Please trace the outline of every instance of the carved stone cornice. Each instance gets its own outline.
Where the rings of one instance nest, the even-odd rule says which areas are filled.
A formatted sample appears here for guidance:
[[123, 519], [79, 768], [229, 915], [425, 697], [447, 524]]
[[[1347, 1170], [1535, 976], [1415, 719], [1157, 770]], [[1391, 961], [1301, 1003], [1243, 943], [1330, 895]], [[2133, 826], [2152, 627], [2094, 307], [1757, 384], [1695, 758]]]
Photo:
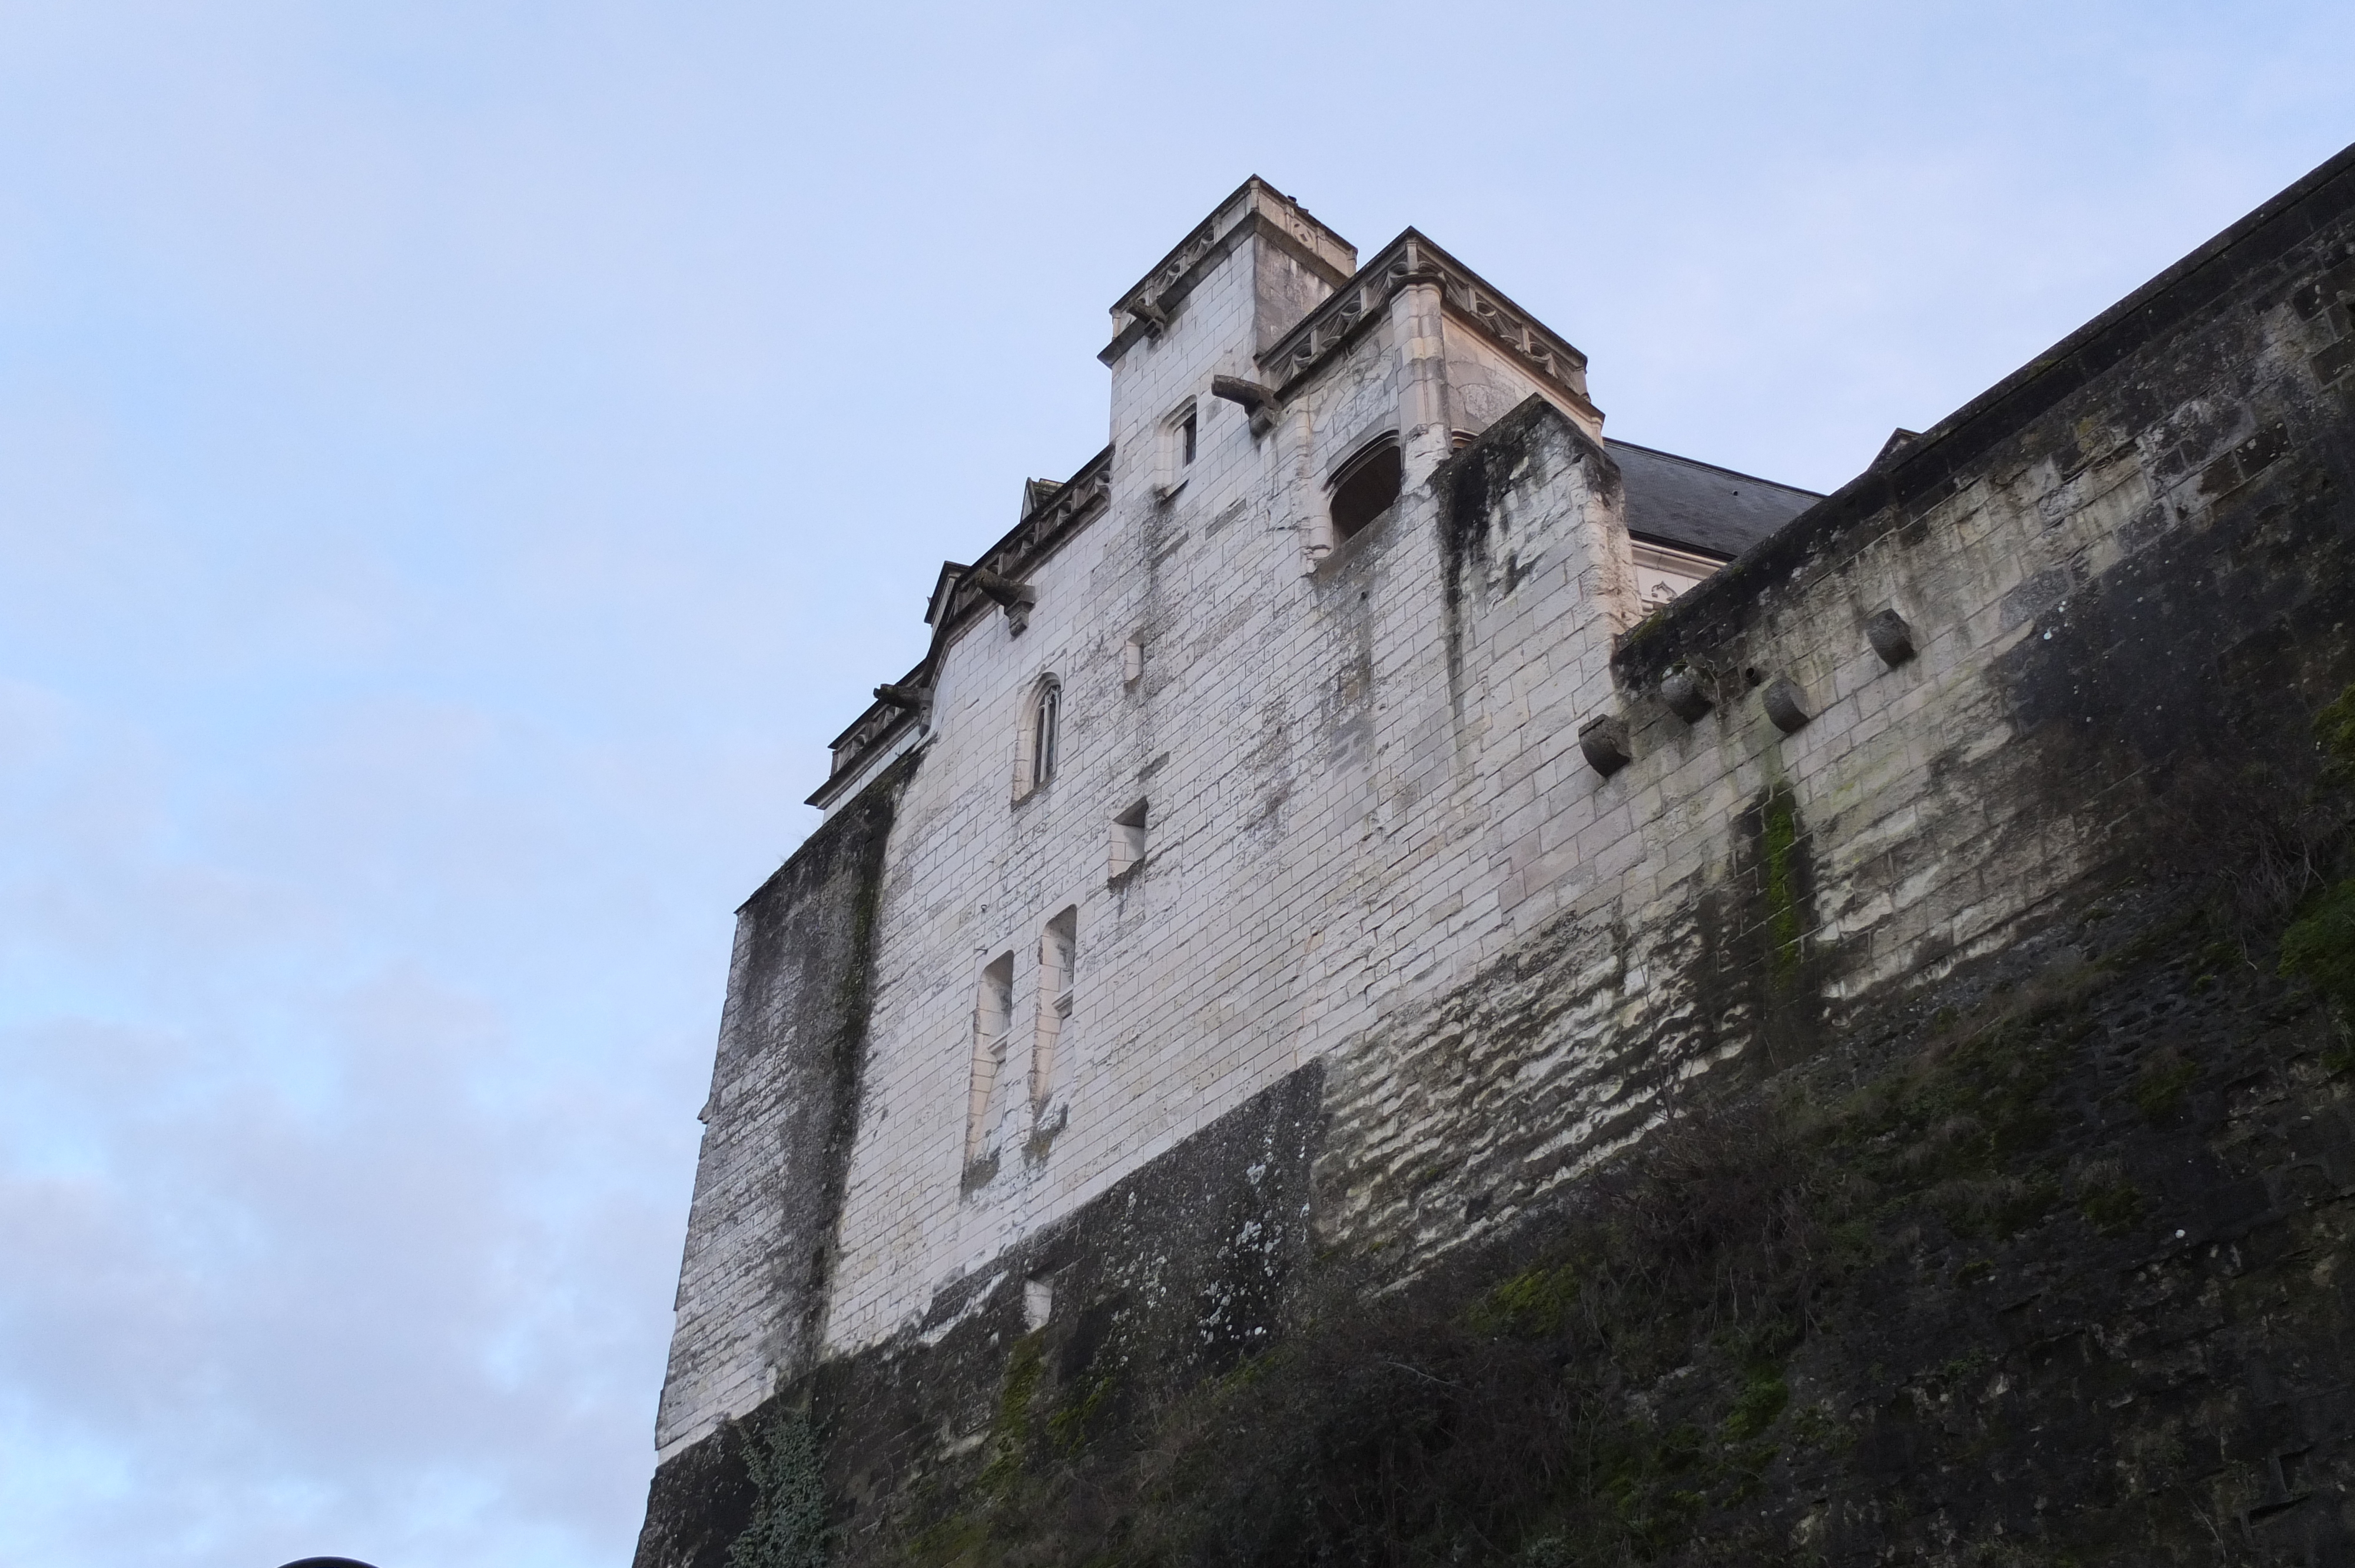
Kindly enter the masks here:
[[1327, 284], [1338, 284], [1346, 274], [1324, 250], [1353, 260], [1353, 248], [1282, 194], [1255, 176], [1243, 184], [1114, 304], [1114, 336], [1097, 357], [1109, 366], [1141, 337], [1160, 334], [1179, 305], [1208, 273], [1244, 241], [1257, 236], [1284, 250]]
[[1586, 355], [1414, 229], [1408, 228], [1257, 359], [1284, 399], [1342, 353], [1375, 321], [1385, 317], [1391, 299], [1410, 282], [1425, 281], [1439, 284], [1444, 307], [1453, 317], [1508, 350], [1517, 361], [1583, 412], [1596, 414], [1586, 393]]
[[[805, 802], [823, 808], [830, 805], [852, 779], [862, 770], [861, 764], [919, 723], [920, 711], [875, 700], [830, 746], [831, 764], [828, 779]], [[894, 685], [911, 688], [926, 674], [927, 665], [920, 664]]]
[[1119, 325], [1116, 335], [1124, 336], [1131, 325], [1139, 324], [1156, 332], [1167, 320], [1163, 300], [1175, 292], [1181, 281], [1191, 282], [1189, 275], [1218, 248], [1217, 214], [1206, 219], [1160, 263], [1115, 303], [1114, 312], [1129, 319]]
[[1107, 447], [1033, 509], [1013, 529], [972, 563], [943, 598], [933, 619], [936, 647], [945, 632], [989, 608], [993, 599], [979, 587], [980, 576], [1018, 583], [1046, 556], [1109, 503], [1112, 449]]
[[[892, 686], [898, 694], [930, 693], [936, 679], [940, 657], [958, 631], [996, 606], [980, 583], [1019, 584], [1037, 565], [1102, 512], [1109, 503], [1112, 449], [1108, 447], [1030, 509], [1018, 524], [969, 566], [954, 568], [936, 593], [928, 617], [933, 630], [926, 658]], [[922, 721], [922, 708], [878, 699], [831, 744], [833, 761], [828, 779], [805, 802], [822, 808], [831, 805], [866, 769], [864, 765]]]

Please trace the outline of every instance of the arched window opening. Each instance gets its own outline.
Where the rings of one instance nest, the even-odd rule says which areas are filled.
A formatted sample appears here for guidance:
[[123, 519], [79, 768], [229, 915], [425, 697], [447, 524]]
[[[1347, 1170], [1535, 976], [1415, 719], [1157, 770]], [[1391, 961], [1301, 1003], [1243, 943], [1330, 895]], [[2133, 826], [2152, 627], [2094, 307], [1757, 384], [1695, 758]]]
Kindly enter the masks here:
[[1332, 482], [1329, 506], [1333, 540], [1336, 546], [1347, 541], [1391, 508], [1400, 494], [1402, 474], [1401, 452], [1395, 440], [1389, 440], [1351, 461]]
[[1032, 687], [1020, 710], [1012, 792], [1015, 802], [1019, 802], [1052, 780], [1060, 759], [1060, 683], [1050, 674]]

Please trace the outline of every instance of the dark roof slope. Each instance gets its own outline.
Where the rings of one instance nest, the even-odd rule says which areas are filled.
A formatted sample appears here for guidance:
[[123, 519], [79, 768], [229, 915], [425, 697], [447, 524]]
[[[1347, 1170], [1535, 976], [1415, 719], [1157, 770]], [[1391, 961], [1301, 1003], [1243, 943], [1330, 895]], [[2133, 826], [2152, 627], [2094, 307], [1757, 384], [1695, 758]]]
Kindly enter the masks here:
[[1731, 559], [1822, 498], [1819, 494], [1657, 450], [1608, 440], [1604, 447], [1619, 466], [1625, 483], [1625, 522], [1631, 535]]

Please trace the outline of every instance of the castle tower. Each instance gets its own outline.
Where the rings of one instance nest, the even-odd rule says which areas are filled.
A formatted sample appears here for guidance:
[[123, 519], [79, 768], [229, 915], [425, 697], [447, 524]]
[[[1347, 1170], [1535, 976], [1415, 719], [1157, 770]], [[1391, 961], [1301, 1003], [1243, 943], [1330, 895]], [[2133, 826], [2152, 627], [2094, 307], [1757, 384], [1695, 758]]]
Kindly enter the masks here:
[[1582, 354], [1421, 234], [1409, 228], [1369, 260], [1263, 181], [1247, 180], [1112, 307], [1110, 445], [1060, 484], [1028, 483], [1015, 530], [939, 576], [928, 604], [930, 650], [836, 741], [819, 832], [741, 909], [657, 1437], [667, 1462], [826, 1360], [941, 1329], [1015, 1255], [1191, 1137], [1463, 980], [1595, 874], [1614, 826], [1575, 736], [1609, 699], [1612, 643], [1660, 592], [1688, 586], [1814, 497], [1637, 448], [1605, 448]]

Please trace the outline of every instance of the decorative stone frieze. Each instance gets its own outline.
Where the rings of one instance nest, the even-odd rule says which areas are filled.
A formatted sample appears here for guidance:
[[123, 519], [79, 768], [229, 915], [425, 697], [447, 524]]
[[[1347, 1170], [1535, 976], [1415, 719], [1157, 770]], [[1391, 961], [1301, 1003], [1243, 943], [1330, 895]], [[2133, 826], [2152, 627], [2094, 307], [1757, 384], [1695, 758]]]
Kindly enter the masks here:
[[1586, 356], [1419, 233], [1410, 228], [1258, 359], [1288, 397], [1290, 387], [1317, 374], [1373, 323], [1385, 317], [1392, 295], [1411, 283], [1427, 281], [1437, 283], [1450, 315], [1477, 329], [1579, 413], [1601, 420], [1586, 393]]

